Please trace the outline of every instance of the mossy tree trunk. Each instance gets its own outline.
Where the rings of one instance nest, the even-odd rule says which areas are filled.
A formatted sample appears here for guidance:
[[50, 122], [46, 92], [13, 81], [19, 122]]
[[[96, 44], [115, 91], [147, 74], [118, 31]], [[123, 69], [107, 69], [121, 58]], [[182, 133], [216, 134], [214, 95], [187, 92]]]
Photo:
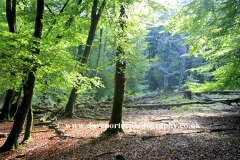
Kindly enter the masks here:
[[[101, 15], [104, 8], [106, 4], [106, 0], [103, 1], [98, 11], [97, 7], [98, 9], [98, 0], [94, 0], [92, 8], [91, 19], [91, 24], [90, 29], [83, 56], [81, 62], [82, 65], [86, 65], [87, 64], [91, 49], [95, 34], [96, 29]], [[77, 84], [77, 86], [74, 86], [72, 90], [67, 104], [65, 108], [65, 112], [64, 117], [69, 118], [74, 116], [74, 105], [76, 101], [78, 95], [77, 90], [78, 92], [78, 85], [80, 85], [81, 84]], [[82, 70], [81, 74], [83, 75], [84, 73]]]
[[[120, 132], [123, 132], [122, 125], [122, 111], [124, 99], [124, 92], [126, 77], [125, 79], [126, 62], [121, 58], [125, 53], [122, 46], [118, 44], [117, 50], [116, 53], [116, 59], [117, 59], [116, 63], [115, 80], [115, 84], [114, 95], [112, 111], [111, 116], [109, 123], [109, 128], [105, 131], [107, 132], [116, 134]], [[125, 9], [122, 4], [120, 11], [120, 26], [122, 30], [122, 33], [119, 33], [119, 39], [122, 39], [124, 35], [124, 30], [126, 27], [124, 17], [125, 19]]]
[[[23, 87], [24, 92], [24, 96], [22, 102], [22, 103], [16, 116], [16, 118], [11, 131], [6, 141], [2, 147], [0, 148], [0, 152], [6, 151], [19, 148], [19, 143], [18, 143], [20, 135], [21, 135], [22, 131], [28, 112], [30, 108], [35, 86], [35, 79], [36, 81], [35, 73], [37, 70], [37, 65], [33, 65], [35, 66], [29, 71], [28, 76], [26, 83]], [[45, 0], [37, 0], [37, 12], [35, 24], [35, 28], [34, 37], [42, 39], [42, 33], [43, 27], [42, 20], [44, 16], [44, 12]], [[40, 54], [40, 49], [38, 48], [34, 48], [33, 54]], [[40, 42], [35, 42], [36, 45], [39, 45]], [[37, 63], [33, 62], [31, 63], [35, 64]], [[9, 1], [11, 0], [6, 0]]]
[[24, 137], [22, 142], [21, 143], [25, 144], [29, 142], [31, 137], [31, 132], [33, 120], [33, 117], [32, 106], [31, 106], [28, 112], [27, 120], [27, 124], [26, 125]]

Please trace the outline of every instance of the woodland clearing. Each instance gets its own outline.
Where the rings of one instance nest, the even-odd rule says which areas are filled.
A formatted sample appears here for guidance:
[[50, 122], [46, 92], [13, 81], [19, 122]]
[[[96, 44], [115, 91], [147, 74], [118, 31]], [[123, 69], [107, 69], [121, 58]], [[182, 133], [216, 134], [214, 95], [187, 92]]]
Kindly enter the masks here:
[[[75, 107], [75, 114], [80, 117], [87, 116], [92, 118], [84, 118], [60, 119], [56, 122], [67, 132], [67, 137], [55, 137], [51, 139], [55, 134], [53, 130], [48, 130], [48, 126], [33, 126], [31, 140], [27, 145], [22, 145], [22, 149], [0, 153], [1, 160], [12, 159], [105, 159], [116, 159], [116, 155], [120, 155], [127, 159], [238, 159], [240, 156], [240, 132], [239, 134], [240, 119], [239, 106], [235, 105], [228, 105], [217, 103], [206, 105], [191, 105], [167, 108], [124, 108], [123, 115], [123, 124], [128, 126], [124, 128], [125, 133], [113, 136], [106, 135], [101, 133], [105, 130], [104, 125], [108, 125], [109, 119], [94, 118], [98, 115], [106, 118], [110, 116], [110, 108], [96, 107], [91, 110], [86, 107]], [[0, 133], [9, 133], [13, 124], [11, 121], [2, 121], [0, 127]], [[160, 100], [163, 103], [187, 101], [181, 97], [184, 95], [176, 95]], [[0, 139], [0, 145], [3, 145], [7, 138], [5, 137]], [[148, 102], [160, 99], [159, 97], [156, 97], [147, 99]], [[39, 118], [35, 118], [34, 121], [35, 124], [39, 122]], [[20, 141], [23, 137], [22, 134]]]

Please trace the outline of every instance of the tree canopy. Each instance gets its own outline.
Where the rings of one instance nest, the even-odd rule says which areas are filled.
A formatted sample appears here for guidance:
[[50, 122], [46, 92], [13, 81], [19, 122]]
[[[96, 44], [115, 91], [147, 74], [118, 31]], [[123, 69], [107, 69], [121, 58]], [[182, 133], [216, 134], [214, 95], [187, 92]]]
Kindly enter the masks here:
[[219, 0], [194, 0], [189, 4], [185, 6], [174, 16], [165, 21], [167, 25], [166, 31], [177, 33], [184, 35], [189, 34], [185, 43], [190, 45], [190, 51], [187, 56], [202, 56], [206, 60], [206, 64], [200, 67], [192, 69], [191, 70], [195, 70], [202, 74], [206, 76], [211, 76], [215, 77], [210, 81], [207, 81], [203, 84], [193, 82], [188, 84], [191, 91], [198, 92], [210, 90], [238, 89], [240, 82], [240, 73], [239, 69], [238, 69], [240, 65], [239, 56], [240, 37], [239, 32], [240, 11], [239, 7], [240, 3], [238, 0], [227, 0], [223, 1]]

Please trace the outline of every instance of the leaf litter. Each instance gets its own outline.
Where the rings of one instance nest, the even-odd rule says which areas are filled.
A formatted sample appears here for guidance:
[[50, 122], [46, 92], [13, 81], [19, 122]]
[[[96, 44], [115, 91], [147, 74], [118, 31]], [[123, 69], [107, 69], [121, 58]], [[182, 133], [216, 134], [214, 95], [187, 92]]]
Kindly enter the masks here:
[[[117, 155], [122, 155], [126, 159], [236, 159], [240, 158], [240, 134], [239, 129], [240, 123], [240, 116], [239, 112], [225, 112], [213, 105], [214, 110], [207, 112], [199, 110], [184, 110], [183, 112], [177, 113], [173, 110], [157, 108], [147, 109], [125, 109], [123, 115], [124, 133], [117, 135], [106, 135], [102, 134], [106, 129], [104, 125], [108, 125], [108, 120], [98, 120], [82, 118], [62, 119], [58, 121], [69, 137], [63, 138], [57, 137], [51, 140], [49, 138], [56, 135], [53, 130], [48, 131], [48, 126], [33, 126], [33, 131], [40, 131], [32, 133], [31, 141], [27, 145], [22, 145], [22, 149], [0, 153], [0, 160], [15, 159], [21, 159], [25, 160], [38, 159], [67, 159], [71, 160], [78, 159], [115, 159]], [[2, 133], [9, 133], [14, 122], [1, 122], [0, 129]], [[7, 138], [0, 138], [0, 146], [3, 145]], [[34, 123], [38, 123], [39, 119], [34, 119]], [[144, 136], [151, 138], [143, 140]], [[21, 134], [20, 141], [24, 138]], [[195, 133], [198, 131], [204, 131], [200, 133]], [[219, 105], [223, 108], [227, 106]], [[208, 132], [212, 130], [214, 132]]]

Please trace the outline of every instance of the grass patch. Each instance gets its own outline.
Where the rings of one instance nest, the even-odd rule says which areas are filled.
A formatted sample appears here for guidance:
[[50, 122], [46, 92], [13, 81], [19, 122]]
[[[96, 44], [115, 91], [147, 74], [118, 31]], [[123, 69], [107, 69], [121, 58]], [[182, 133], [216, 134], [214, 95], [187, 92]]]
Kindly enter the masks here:
[[197, 104], [192, 104], [194, 105], [185, 105], [178, 107], [173, 107], [172, 109], [174, 113], [180, 113], [186, 111], [191, 111], [206, 112], [213, 112], [213, 110], [211, 108]]
[[167, 104], [170, 103], [179, 103], [188, 102], [189, 100], [190, 99], [185, 99], [184, 100], [183, 95], [178, 95], [174, 96], [170, 96], [166, 98], [159, 101], [160, 102]]

